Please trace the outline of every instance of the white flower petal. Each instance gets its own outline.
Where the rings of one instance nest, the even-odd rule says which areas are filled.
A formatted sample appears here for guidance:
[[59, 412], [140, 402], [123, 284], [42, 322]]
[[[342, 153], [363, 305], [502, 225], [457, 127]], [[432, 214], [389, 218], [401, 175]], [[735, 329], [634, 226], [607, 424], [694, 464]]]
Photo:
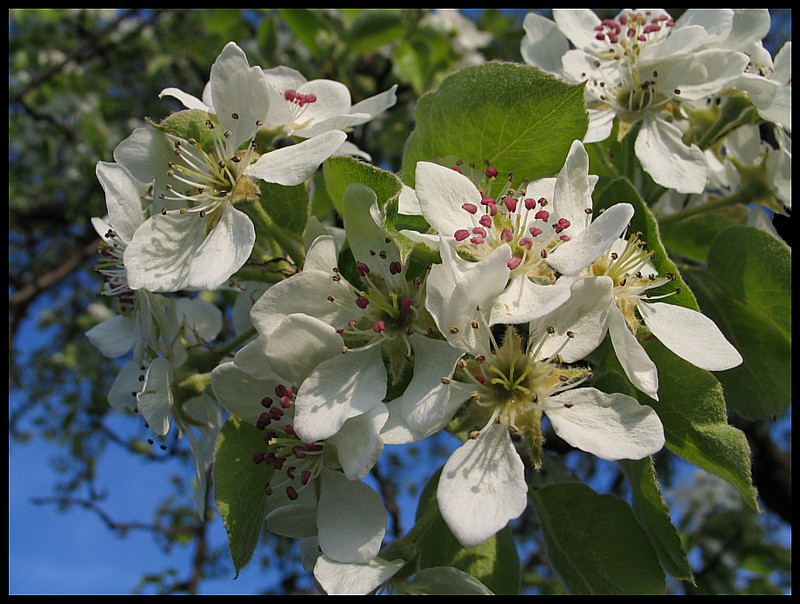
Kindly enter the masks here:
[[389, 89], [381, 93], [375, 95], [357, 103], [350, 108], [350, 114], [367, 114], [369, 120], [395, 105], [397, 100], [396, 95], [397, 85], [395, 84]]
[[223, 324], [222, 311], [215, 305], [203, 299], [198, 298], [180, 298], [176, 301], [179, 320], [191, 333], [186, 335], [194, 342], [198, 338], [205, 341], [209, 341], [215, 338], [221, 331]]
[[687, 146], [682, 140], [682, 132], [678, 127], [663, 120], [647, 114], [635, 142], [635, 152], [644, 169], [656, 183], [683, 193], [702, 193], [707, 179], [705, 159], [701, 149], [695, 145]]
[[270, 368], [287, 381], [287, 385], [300, 385], [319, 364], [332, 357], [341, 355], [343, 340], [333, 327], [314, 317], [303, 314], [293, 314], [286, 317], [270, 335], [267, 340], [266, 361]]
[[635, 387], [655, 400], [658, 400], [658, 376], [656, 367], [634, 335], [629, 330], [622, 313], [616, 305], [611, 305], [609, 309], [608, 318], [608, 329], [616, 355], [626, 375]]
[[592, 195], [594, 184], [589, 175], [589, 158], [583, 144], [579, 139], [572, 143], [564, 164], [557, 177], [553, 196], [556, 218], [566, 218], [571, 224], [566, 233], [573, 238], [582, 230], [586, 220], [586, 208], [592, 208]]
[[513, 276], [505, 290], [497, 296], [491, 311], [490, 324], [503, 323], [511, 323], [516, 324], [535, 320], [559, 308], [570, 296], [570, 284], [556, 283], [549, 285], [543, 285], [535, 283], [522, 273]]
[[[547, 358], [558, 353], [564, 362], [570, 363], [579, 361], [587, 356], [598, 347], [603, 340], [607, 331], [609, 309], [613, 302], [613, 282], [608, 276], [581, 278], [572, 283], [568, 300], [552, 313], [530, 324], [530, 333], [545, 333], [545, 328], [552, 327], [554, 331], [541, 346], [540, 357]], [[572, 332], [572, 337], [567, 337], [566, 332]], [[564, 286], [569, 287], [568, 281]]]
[[296, 144], [271, 151], [263, 155], [253, 164], [246, 168], [245, 174], [273, 183], [289, 186], [297, 185], [310, 178], [323, 162], [334, 154], [346, 139], [346, 133], [339, 131], [330, 131]]
[[562, 274], [574, 275], [590, 265], [616, 241], [627, 227], [634, 213], [633, 207], [627, 203], [618, 203], [609, 208], [590, 223], [588, 227], [577, 234], [568, 241], [563, 243], [546, 257], [546, 262]]
[[714, 322], [703, 314], [686, 307], [665, 303], [638, 301], [637, 307], [645, 323], [655, 336], [672, 352], [698, 367], [711, 371], [720, 371], [730, 369], [741, 364], [743, 359], [738, 352], [725, 337]]
[[141, 392], [137, 395], [137, 399], [140, 413], [150, 427], [158, 436], [165, 436], [169, 430], [169, 420], [173, 403], [171, 385], [173, 377], [173, 370], [169, 361], [163, 358], [153, 360], [147, 370]]
[[262, 399], [268, 396], [274, 396], [275, 388], [280, 382], [274, 379], [257, 379], [241, 369], [233, 362], [225, 362], [216, 367], [211, 373], [211, 384], [215, 395], [220, 404], [232, 415], [242, 420], [255, 425], [265, 409], [261, 404]]
[[[334, 327], [344, 327], [348, 321], [363, 312], [355, 305], [356, 296], [344, 280], [332, 281], [334, 274], [330, 266], [325, 272], [307, 268], [301, 272], [279, 282], [266, 291], [253, 306], [250, 314], [252, 323], [260, 335], [268, 336], [291, 314], [302, 313], [316, 318]], [[329, 301], [329, 296], [341, 302], [352, 303], [352, 312], [346, 311], [342, 304]]]
[[485, 585], [470, 575], [454, 567], [430, 567], [418, 571], [410, 582], [400, 589], [400, 593], [415, 595], [494, 595]]
[[748, 56], [742, 53], [718, 49], [708, 49], [694, 53], [682, 60], [659, 65], [658, 69], [660, 76], [659, 88], [669, 94], [675, 89], [680, 89], [680, 98], [694, 101], [701, 100], [710, 95], [717, 94], [735, 81], [743, 72], [748, 63]]
[[268, 346], [268, 339], [264, 336], [259, 335], [256, 339], [250, 342], [243, 347], [236, 353], [233, 361], [237, 367], [257, 379], [264, 380], [271, 380], [282, 381], [281, 376], [277, 375], [267, 362]]
[[314, 569], [314, 576], [328, 595], [367, 595], [387, 581], [405, 565], [405, 561], [401, 559], [387, 561], [377, 557], [361, 564], [351, 564], [339, 563], [324, 554], [317, 559]]
[[132, 349], [139, 337], [138, 328], [135, 319], [120, 315], [116, 315], [105, 321], [96, 325], [90, 329], [85, 334], [92, 344], [106, 357], [115, 358], [123, 355]]
[[429, 162], [417, 162], [415, 174], [415, 190], [422, 214], [431, 226], [448, 239], [452, 238], [456, 230], [471, 225], [472, 218], [461, 206], [466, 203], [472, 203], [480, 208], [481, 194], [472, 182], [467, 177], [453, 169]]
[[560, 75], [562, 65], [561, 60], [563, 56], [569, 49], [569, 42], [559, 30], [552, 20], [532, 12], [525, 15], [523, 26], [525, 35], [521, 42], [521, 55], [525, 63], [529, 64], [556, 75]]
[[476, 315], [478, 305], [485, 305], [488, 313], [492, 299], [505, 288], [510, 272], [506, 264], [511, 256], [511, 250], [508, 244], [504, 244], [494, 250], [485, 258], [479, 262], [469, 262], [460, 258], [452, 247], [440, 236], [440, 251], [442, 258], [442, 264], [433, 265], [427, 280], [426, 307], [434, 319], [440, 331], [452, 345], [466, 352], [477, 352], [484, 342], [477, 329], [471, 328], [471, 322]]
[[255, 229], [251, 220], [247, 215], [228, 204], [226, 205], [218, 222], [200, 245], [192, 258], [188, 278], [188, 287], [211, 290], [219, 287], [247, 262], [255, 242]]
[[375, 558], [379, 551], [385, 532], [388, 515], [378, 494], [371, 488], [359, 480], [349, 480], [342, 473], [323, 469], [321, 476], [320, 494], [317, 519], [319, 545], [324, 554], [335, 561], [350, 563], [363, 563]]
[[143, 289], [155, 292], [165, 292], [178, 291], [187, 287], [192, 258], [205, 239], [205, 220], [196, 214], [182, 214], [154, 215], [139, 227], [126, 248], [123, 257], [129, 285], [132, 289]]
[[298, 70], [285, 66], [278, 66], [276, 67], [262, 70], [264, 78], [275, 91], [279, 92], [281, 96], [288, 90], [292, 89], [296, 90], [308, 81]]
[[421, 215], [421, 209], [414, 189], [406, 185], [402, 185], [402, 188], [398, 198], [398, 213], [406, 215]]
[[[268, 513], [265, 520], [267, 529], [274, 534], [296, 539], [300, 539], [312, 537], [317, 538], [317, 506], [298, 503], [293, 503], [276, 508]], [[300, 490], [301, 497], [314, 488]]]
[[131, 240], [135, 231], [144, 222], [144, 216], [140, 194], [140, 187], [128, 170], [120, 164], [104, 162], [98, 162], [96, 166], [96, 175], [104, 190], [109, 221], [117, 235], [126, 243]]
[[776, 55], [773, 64], [774, 76], [778, 81], [787, 86], [790, 84], [791, 78], [791, 50], [792, 46], [791, 41], [785, 42]]
[[140, 379], [144, 375], [144, 371], [138, 362], [133, 361], [128, 363], [121, 368], [108, 394], [108, 400], [111, 407], [116, 409], [136, 411], [137, 405], [136, 394], [141, 390], [142, 386]]
[[594, 12], [588, 9], [553, 9], [553, 19], [559, 29], [573, 44], [577, 49], [603, 51], [605, 45], [600, 45], [595, 38], [596, 33], [594, 28], [600, 24], [600, 19]]
[[302, 122], [307, 122], [312, 125], [330, 117], [347, 116], [351, 111], [351, 96], [348, 88], [341, 82], [325, 79], [316, 79], [304, 83], [296, 89], [298, 93], [306, 95], [314, 94], [317, 100], [304, 106], [302, 116]]
[[[159, 159], [163, 158], [167, 163], [170, 152], [174, 158], [174, 148], [170, 149], [170, 144], [166, 136], [149, 126], [134, 129], [129, 136], [116, 146], [113, 152], [113, 156], [116, 162], [128, 169], [134, 178], [144, 183], [149, 183], [157, 176], [154, 166], [159, 165]], [[162, 178], [166, 179], [166, 170]]]
[[351, 480], [359, 479], [367, 475], [376, 462], [382, 451], [384, 444], [380, 437], [380, 432], [388, 418], [389, 412], [384, 404], [380, 404], [367, 412], [347, 420], [337, 433], [328, 438], [327, 442], [333, 445], [337, 453], [339, 462], [346, 477]]
[[658, 452], [665, 443], [663, 427], [659, 417], [651, 407], [640, 404], [636, 399], [619, 393], [607, 394], [593, 388], [578, 388], [550, 397], [545, 413], [551, 422], [556, 434], [570, 444], [605, 460], [640, 459]]
[[[404, 418], [405, 414], [403, 402], [413, 405], [414, 401], [407, 398], [403, 400], [399, 398], [388, 402], [386, 405], [389, 411], [389, 417], [381, 432], [381, 438], [385, 444], [406, 444], [419, 441], [442, 428], [431, 420], [425, 424], [426, 430], [420, 431], [411, 429]], [[444, 423], [450, 420], [461, 406], [470, 398], [474, 389], [472, 385], [452, 380], [447, 389], [447, 396], [436, 402], [442, 405], [442, 410], [435, 410], [435, 417], [442, 417]], [[437, 389], [436, 396], [441, 393]]]
[[494, 424], [476, 439], [470, 439], [451, 455], [441, 472], [437, 489], [437, 499], [442, 516], [450, 529], [462, 545], [469, 547], [480, 544], [506, 526], [509, 520], [516, 518], [523, 512], [527, 504], [527, 486], [524, 475], [524, 465], [515, 449], [506, 426], [502, 424]]
[[353, 350], [327, 360], [319, 365], [299, 388], [295, 401], [296, 414], [294, 428], [304, 441], [309, 442], [326, 439], [339, 431], [346, 420], [366, 412], [381, 404], [386, 392], [387, 376], [379, 346], [363, 351]]
[[[698, 9], [690, 8], [685, 11], [676, 21], [671, 33], [690, 26], [695, 26], [700, 27], [706, 32], [706, 36], [711, 38], [709, 41], [719, 42], [715, 38], [728, 35], [732, 31], [734, 16], [734, 11], [730, 9]], [[768, 32], [763, 31], [762, 37]]]
[[446, 403], [449, 397], [449, 387], [441, 381], [445, 378], [451, 378], [457, 362], [464, 353], [453, 347], [447, 342], [415, 334], [410, 337], [414, 354], [414, 373], [402, 396], [397, 399], [404, 420], [412, 430], [425, 433], [441, 426], [451, 418], [444, 415], [448, 410]]
[[228, 42], [212, 65], [209, 83], [209, 89], [215, 113], [224, 132], [231, 132], [230, 145], [234, 150], [252, 138], [257, 130], [257, 123], [265, 120], [269, 110], [269, 89], [259, 67], [250, 67], [244, 51], [233, 42]]
[[656, 43], [644, 45], [640, 55], [640, 65], [653, 65], [680, 56], [684, 56], [695, 51], [708, 39], [707, 33], [702, 27], [695, 25], [689, 25], [680, 29], [674, 29], [666, 36]]
[[200, 99], [177, 88], [169, 87], [162, 90], [159, 94], [159, 99], [167, 96], [176, 98], [179, 101], [188, 109], [197, 109], [208, 112], [210, 111], [210, 107]]
[[606, 140], [611, 134], [616, 114], [612, 107], [604, 110], [589, 110], [589, 123], [586, 134], [583, 139], [586, 144]]

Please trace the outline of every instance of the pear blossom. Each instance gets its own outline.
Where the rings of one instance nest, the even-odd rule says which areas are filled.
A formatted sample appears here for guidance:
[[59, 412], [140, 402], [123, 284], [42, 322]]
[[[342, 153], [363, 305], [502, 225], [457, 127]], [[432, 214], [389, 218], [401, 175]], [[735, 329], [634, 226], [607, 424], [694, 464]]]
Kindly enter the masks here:
[[562, 272], [576, 272], [596, 259], [623, 232], [633, 214], [632, 205], [625, 203], [617, 204], [592, 221], [592, 193], [598, 177], [588, 174], [589, 163], [588, 156], [581, 141], [574, 141], [557, 178], [544, 178], [513, 189], [508, 182], [498, 193], [491, 193], [498, 172], [493, 168], [486, 168], [484, 181], [477, 186], [463, 172], [428, 162], [418, 162], [416, 170], [416, 198], [422, 215], [432, 227], [433, 234], [406, 230], [400, 232], [411, 239], [435, 247], [440, 235], [459, 252], [478, 261], [488, 256], [499, 246], [510, 244], [513, 253], [507, 265], [511, 272], [508, 285], [494, 304], [493, 321], [522, 323], [543, 315], [556, 308], [569, 297], [569, 285], [558, 282], [556, 267]]
[[[572, 445], [606, 460], [643, 458], [660, 450], [665, 443], [662, 424], [654, 410], [625, 395], [604, 393], [592, 387], [577, 387], [592, 377], [589, 369], [562, 364], [558, 353], [575, 334], [558, 334], [550, 325], [542, 329], [530, 322], [528, 330], [521, 331], [514, 325], [490, 324], [486, 305], [475, 304], [476, 298], [489, 299], [501, 291], [504, 279], [493, 276], [510, 256], [510, 248], [498, 248], [494, 255], [475, 264], [460, 259], [446, 242], [441, 242], [442, 264], [433, 267], [429, 276], [427, 306], [444, 336], [465, 354], [452, 378], [444, 377], [460, 392], [463, 405], [458, 420], [471, 437], [449, 457], [442, 470], [437, 489], [437, 499], [442, 516], [462, 545], [473, 546], [483, 542], [523, 512], [528, 502], [523, 463], [512, 440], [512, 434], [519, 436], [530, 446], [536, 469], [540, 467], [543, 442], [541, 419], [546, 414], [557, 435]], [[559, 346], [554, 352], [543, 354], [544, 345], [554, 340]], [[440, 421], [439, 417], [429, 413], [432, 424]]]
[[524, 26], [526, 35], [521, 47], [523, 58], [527, 63], [552, 72], [571, 82], [586, 82], [585, 94], [590, 122], [585, 142], [603, 141], [610, 136], [615, 120], [618, 124], [618, 139], [622, 140], [636, 124], [641, 124], [634, 141], [634, 151], [643, 168], [657, 184], [685, 193], [701, 193], [707, 180], [702, 150], [696, 145], [684, 143], [682, 125], [688, 121], [681, 103], [697, 101], [732, 88], [749, 64], [748, 56], [729, 47], [728, 41], [734, 25], [734, 11], [727, 9], [688, 9], [676, 22], [662, 9], [633, 11], [626, 8], [613, 19], [600, 20], [590, 9], [553, 9], [553, 22], [533, 13], [526, 15]]
[[[658, 375], [656, 367], [638, 340], [648, 332], [675, 354], [698, 367], [711, 371], [723, 371], [742, 364], [742, 357], [710, 318], [692, 309], [664, 302], [655, 302], [678, 292], [656, 293], [658, 289], [671, 283], [676, 278], [671, 273], [661, 277], [650, 261], [652, 255], [637, 233], [626, 239], [620, 238], [575, 281], [571, 298], [551, 317], [547, 317], [557, 334], [565, 334], [588, 322], [595, 328], [582, 331], [585, 337], [578, 351], [572, 350], [570, 341], [557, 351], [565, 360], [581, 356], [594, 338], [597, 345], [608, 334], [622, 368], [635, 387], [657, 401]], [[556, 346], [551, 342], [543, 347], [544, 354], [552, 354]]]
[[734, 9], [733, 23], [729, 35], [715, 44], [746, 53], [750, 60], [744, 72], [735, 84], [735, 88], [744, 91], [753, 102], [760, 116], [764, 119], [784, 128], [787, 132], [791, 132], [791, 41], [785, 43], [778, 51], [773, 59], [771, 54], [763, 45], [763, 40], [769, 31], [771, 20], [768, 9]]
[[390, 595], [494, 595], [487, 587], [470, 575], [454, 567], [432, 567], [419, 570], [408, 580], [398, 580], [394, 577], [407, 563], [401, 559], [385, 560], [379, 556], [365, 563], [357, 564], [338, 563], [323, 555], [317, 559], [314, 569], [314, 576], [328, 595], [364, 595], [372, 593]]
[[105, 356], [112, 358], [120, 357], [133, 350], [133, 359], [121, 368], [108, 395], [109, 404], [114, 408], [139, 412], [156, 435], [163, 438], [169, 433], [171, 420], [177, 424], [179, 431], [189, 442], [195, 463], [195, 496], [199, 515], [204, 516], [206, 497], [206, 475], [213, 458], [214, 444], [221, 425], [221, 415], [217, 403], [205, 393], [182, 401], [175, 401], [172, 389], [176, 372], [188, 359], [187, 347], [211, 341], [222, 328], [221, 310], [201, 299], [172, 299], [144, 290], [134, 290], [129, 287], [127, 269], [123, 261], [125, 252], [136, 231], [146, 219], [149, 189], [120, 164], [97, 162], [96, 173], [105, 193], [109, 221], [95, 217], [92, 222], [105, 244], [100, 249], [103, 259], [96, 269], [103, 277], [104, 285], [101, 294], [115, 298], [120, 314], [111, 317], [87, 331], [86, 336]]
[[[202, 518], [205, 514], [206, 494], [206, 476], [213, 458], [215, 440], [223, 422], [217, 402], [205, 393], [184, 400], [176, 397], [173, 388], [176, 382], [176, 376], [188, 359], [187, 347], [203, 343], [214, 338], [222, 327], [221, 312], [214, 305], [199, 299], [171, 299], [145, 291], [137, 291], [135, 318], [118, 316], [87, 331], [87, 336], [106, 356], [121, 356], [133, 346], [135, 357], [121, 368], [108, 395], [109, 404], [114, 408], [135, 411], [139, 413], [156, 436], [163, 440], [175, 423], [179, 436], [187, 438], [196, 464], [195, 494], [198, 512]], [[109, 348], [115, 335], [120, 342], [115, 350]]]
[[297, 137], [307, 139], [332, 130], [347, 130], [370, 121], [391, 107], [395, 105], [397, 85], [393, 85], [390, 89], [352, 105], [351, 93], [343, 83], [326, 79], [307, 80], [298, 70], [283, 66], [263, 70], [263, 78], [268, 88], [270, 110], [265, 120], [263, 127], [280, 135]]
[[[253, 306], [250, 317], [258, 333], [279, 350], [288, 344], [274, 335], [289, 315], [301, 313], [331, 326], [338, 339], [338, 354], [319, 363], [297, 391], [295, 430], [309, 441], [330, 438], [348, 420], [383, 405], [388, 388], [398, 383], [406, 371], [413, 366], [413, 377], [408, 387], [437, 399], [447, 394], [440, 381], [442, 363], [452, 370], [460, 354], [446, 342], [428, 335], [434, 324], [424, 307], [425, 273], [410, 275], [408, 264], [400, 260], [400, 251], [381, 225], [375, 193], [362, 185], [353, 185], [345, 191], [343, 199], [344, 223], [355, 264], [353, 272], [339, 268], [338, 254], [332, 235], [321, 235], [309, 248], [302, 271], [272, 286]], [[294, 334], [289, 338], [302, 341], [303, 335]]]
[[690, 208], [695, 208], [721, 197], [741, 195], [742, 190], [748, 191], [741, 201], [750, 207], [747, 224], [768, 232], [774, 236], [780, 238], [772, 223], [772, 217], [775, 212], [782, 212], [781, 207], [791, 210], [791, 136], [781, 126], [773, 125], [774, 146], [762, 139], [759, 126], [746, 124], [735, 129], [719, 141], [714, 147], [705, 152], [705, 158], [709, 168], [709, 182], [705, 194], [686, 196], [667, 191], [653, 207], [659, 215], [667, 215]]
[[151, 126], [137, 129], [114, 150], [114, 159], [129, 169], [136, 179], [153, 184], [157, 197], [150, 211], [151, 217], [139, 227], [127, 247], [124, 258], [131, 288], [155, 291], [176, 291], [186, 288], [214, 289], [223, 283], [248, 260], [255, 241], [255, 230], [251, 220], [236, 204], [258, 201], [260, 194], [258, 180], [290, 186], [301, 183], [311, 176], [321, 163], [337, 151], [347, 137], [343, 131], [330, 130], [296, 145], [264, 152], [257, 149], [255, 137], [269, 115], [269, 90], [260, 68], [250, 66], [244, 53], [235, 43], [228, 43], [215, 61], [206, 92], [207, 104], [170, 89], [166, 92], [180, 98], [204, 117], [207, 134], [203, 139], [184, 138]]
[[290, 341], [278, 351], [267, 348], [262, 337], [238, 351], [233, 362], [223, 363], [212, 371], [212, 387], [219, 401], [229, 413], [256, 426], [265, 436], [253, 443], [253, 463], [265, 466], [265, 491], [269, 498], [267, 528], [275, 533], [296, 538], [316, 538], [323, 553], [332, 559], [345, 563], [363, 563], [377, 556], [385, 530], [387, 516], [379, 497], [372, 489], [359, 480], [369, 472], [384, 447], [378, 435], [389, 413], [381, 403], [366, 413], [350, 418], [328, 438], [311, 440], [301, 437], [297, 429], [297, 394], [321, 360], [340, 354], [341, 339], [333, 328], [312, 317], [296, 313], [287, 318], [271, 337]]

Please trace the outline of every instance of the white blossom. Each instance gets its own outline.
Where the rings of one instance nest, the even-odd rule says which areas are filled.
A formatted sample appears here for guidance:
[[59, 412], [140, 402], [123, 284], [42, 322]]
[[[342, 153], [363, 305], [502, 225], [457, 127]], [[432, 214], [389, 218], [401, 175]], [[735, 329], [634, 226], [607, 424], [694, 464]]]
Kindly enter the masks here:
[[733, 87], [749, 62], [748, 55], [732, 49], [725, 43], [730, 37], [734, 22], [734, 12], [729, 9], [688, 9], [676, 22], [662, 9], [632, 11], [624, 8], [614, 19], [601, 19], [588, 9], [553, 9], [553, 26], [543, 17], [530, 12], [524, 22], [526, 36], [521, 48], [524, 60], [530, 64], [553, 72], [571, 82], [586, 82], [585, 96], [591, 121], [584, 141], [593, 142], [608, 139], [616, 120], [618, 127], [618, 139], [622, 140], [636, 124], [641, 124], [634, 143], [635, 153], [643, 168], [656, 183], [683, 193], [701, 193], [707, 179], [702, 150], [694, 144], [685, 145], [680, 124], [687, 120], [680, 104], [700, 100]]

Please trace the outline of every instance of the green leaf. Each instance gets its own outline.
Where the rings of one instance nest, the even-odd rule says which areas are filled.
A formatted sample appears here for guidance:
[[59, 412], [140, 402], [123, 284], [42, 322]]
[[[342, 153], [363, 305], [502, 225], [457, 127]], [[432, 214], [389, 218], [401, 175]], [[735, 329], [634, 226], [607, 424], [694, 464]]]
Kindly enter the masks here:
[[697, 295], [704, 313], [708, 315], [743, 356], [743, 364], [730, 370], [718, 373], [717, 377], [724, 386], [729, 408], [745, 418], [756, 419], [781, 414], [791, 403], [791, 249], [782, 242], [763, 231], [752, 227], [738, 226], [726, 229], [715, 238], [710, 248], [707, 269], [690, 267], [683, 270]]
[[398, 197], [402, 188], [402, 183], [394, 173], [381, 169], [351, 157], [343, 156], [335, 156], [323, 162], [323, 173], [328, 194], [333, 205], [338, 213], [342, 215], [342, 197], [347, 186], [353, 183], [360, 183], [370, 188], [376, 193], [379, 204], [384, 207], [388, 200]]
[[276, 9], [285, 24], [297, 40], [298, 40], [310, 51], [313, 56], [318, 58], [322, 56], [323, 50], [318, 41], [318, 34], [327, 29], [326, 25], [318, 15], [314, 9], [292, 9], [284, 8], [282, 9]]
[[223, 520], [228, 536], [229, 549], [237, 576], [240, 571], [250, 560], [259, 540], [264, 522], [267, 502], [263, 487], [270, 477], [273, 468], [260, 464], [255, 464], [252, 457], [254, 450], [263, 441], [261, 432], [254, 426], [231, 416], [227, 420], [220, 433], [217, 440], [214, 462], [214, 485], [217, 507]]
[[407, 142], [403, 159], [404, 178], [412, 187], [415, 162], [453, 155], [482, 167], [487, 161], [503, 175], [512, 172], [519, 178], [536, 179], [554, 174], [562, 167], [571, 143], [584, 136], [588, 123], [583, 94], [583, 85], [570, 85], [531, 66], [499, 62], [491, 62], [467, 68], [448, 77], [437, 88], [420, 99], [416, 114], [416, 126]]
[[652, 458], [648, 457], [641, 460], [620, 460], [619, 464], [632, 488], [633, 499], [632, 504], [633, 514], [650, 540], [662, 567], [670, 576], [683, 580], [693, 581], [693, 576], [679, 535], [671, 520], [669, 509], [662, 496]]
[[310, 214], [310, 201], [308, 192], [304, 184], [292, 186], [286, 186], [263, 181], [259, 181], [258, 185], [261, 191], [261, 203], [268, 214], [275, 224], [293, 235], [302, 235]]
[[515, 543], [508, 527], [506, 527], [488, 540], [475, 547], [464, 547], [451, 532], [438, 510], [436, 491], [440, 470], [430, 480], [421, 495], [417, 511], [417, 520], [426, 515], [435, 513], [435, 517], [417, 543], [420, 554], [420, 568], [454, 567], [477, 579], [496, 595], [518, 595], [520, 586], [520, 563]]
[[396, 9], [373, 9], [362, 11], [358, 14], [345, 34], [345, 40], [348, 45], [348, 51], [353, 54], [361, 54], [371, 51], [380, 46], [394, 41], [402, 37], [404, 30], [403, 23], [400, 15]]
[[659, 378], [658, 401], [654, 401], [630, 385], [608, 341], [598, 349], [596, 359], [599, 365], [594, 374], [594, 385], [603, 391], [625, 393], [654, 408], [658, 414], [664, 427], [667, 448], [685, 460], [726, 480], [736, 488], [753, 509], [758, 509], [755, 489], [752, 483], [749, 445], [743, 433], [727, 423], [727, 412], [721, 385], [712, 373], [699, 368], [678, 357], [653, 338], [642, 343], [647, 354], [657, 366]]
[[659, 561], [648, 537], [637, 522], [629, 506], [612, 495], [600, 495], [582, 483], [563, 483], [551, 485], [529, 493], [541, 521], [548, 557], [552, 566], [571, 594], [603, 594], [624, 595], [665, 594], [665, 580]]
[[703, 264], [707, 262], [710, 245], [714, 238], [723, 230], [735, 225], [743, 225], [747, 222], [748, 210], [743, 206], [737, 205], [723, 208], [693, 216], [663, 226], [661, 232], [664, 244], [672, 256]]

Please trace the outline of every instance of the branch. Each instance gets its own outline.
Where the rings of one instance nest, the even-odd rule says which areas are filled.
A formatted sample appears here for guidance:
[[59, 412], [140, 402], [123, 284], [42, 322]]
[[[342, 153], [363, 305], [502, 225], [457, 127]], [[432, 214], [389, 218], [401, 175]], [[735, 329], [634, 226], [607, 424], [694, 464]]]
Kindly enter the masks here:
[[124, 536], [128, 531], [137, 530], [160, 533], [169, 539], [174, 539], [180, 531], [166, 530], [156, 525], [139, 522], [118, 522], [112, 518], [93, 501], [85, 499], [63, 496], [51, 497], [33, 498], [32, 502], [37, 505], [56, 504], [60, 507], [67, 508], [75, 506], [79, 507], [94, 513], [106, 526], [110, 530]]

